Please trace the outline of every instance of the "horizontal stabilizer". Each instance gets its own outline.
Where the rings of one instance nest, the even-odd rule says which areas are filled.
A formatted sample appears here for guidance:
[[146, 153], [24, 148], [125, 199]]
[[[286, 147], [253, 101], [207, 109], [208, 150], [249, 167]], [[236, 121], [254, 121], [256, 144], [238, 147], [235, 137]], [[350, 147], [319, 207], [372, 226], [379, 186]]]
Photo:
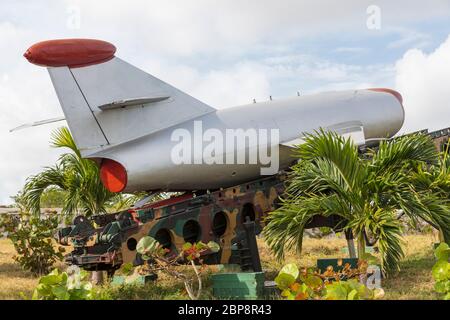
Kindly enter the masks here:
[[11, 132], [27, 128], [43, 125], [47, 124], [61, 121], [65, 120], [65, 117], [56, 117], [58, 118], [53, 118], [44, 120], [36, 121], [37, 122], [28, 123], [24, 124], [9, 130]]

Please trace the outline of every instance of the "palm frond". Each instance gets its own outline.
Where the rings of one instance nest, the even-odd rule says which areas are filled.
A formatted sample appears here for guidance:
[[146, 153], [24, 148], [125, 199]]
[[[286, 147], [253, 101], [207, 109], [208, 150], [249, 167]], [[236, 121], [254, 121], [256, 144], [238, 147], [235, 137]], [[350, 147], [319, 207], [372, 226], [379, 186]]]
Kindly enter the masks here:
[[81, 157], [79, 149], [78, 149], [68, 128], [66, 127], [60, 127], [51, 133], [51, 146], [57, 148], [68, 148], [73, 152], [79, 157]]
[[298, 146], [293, 154], [303, 161], [315, 162], [319, 159], [325, 159], [333, 163], [338, 171], [339, 170], [341, 176], [345, 181], [348, 187], [351, 189], [361, 185], [364, 175], [361, 166], [357, 147], [350, 138], [346, 139], [334, 132], [321, 129], [313, 134], [305, 134], [304, 143]]
[[381, 141], [377, 151], [371, 151], [372, 161], [370, 166], [371, 170], [378, 174], [390, 170], [392, 171], [397, 170], [405, 165], [405, 163], [409, 163], [418, 161], [432, 164], [436, 164], [438, 161], [438, 153], [432, 139], [428, 136], [421, 134], [419, 134], [400, 137], [393, 140], [385, 141]]
[[40, 213], [40, 205], [41, 197], [44, 192], [48, 187], [55, 186], [63, 190], [66, 188], [64, 175], [62, 172], [60, 167], [56, 165], [57, 166], [51, 167], [47, 167], [40, 173], [36, 175], [32, 176], [28, 178], [24, 187], [22, 198], [23, 198], [25, 205], [28, 210], [34, 214], [39, 215]]
[[[282, 206], [269, 214], [267, 218], [267, 224], [264, 229], [264, 236], [267, 243], [278, 259], [283, 259], [285, 250], [290, 250], [295, 248], [298, 253], [301, 253], [304, 229], [311, 219], [316, 215], [328, 216], [332, 214], [337, 214], [343, 216], [344, 218], [348, 217], [348, 209], [340, 200], [336, 195], [330, 196], [302, 197], [295, 199], [281, 199]], [[343, 213], [346, 209], [347, 212]]]

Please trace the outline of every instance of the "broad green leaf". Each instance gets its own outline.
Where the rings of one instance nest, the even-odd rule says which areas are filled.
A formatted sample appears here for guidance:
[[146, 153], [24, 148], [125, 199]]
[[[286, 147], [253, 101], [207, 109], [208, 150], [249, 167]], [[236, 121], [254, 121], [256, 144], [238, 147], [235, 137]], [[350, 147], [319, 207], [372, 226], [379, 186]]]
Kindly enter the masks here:
[[191, 261], [195, 259], [196, 258], [192, 255], [194, 254], [190, 254], [185, 258], [189, 261]]
[[284, 297], [290, 297], [288, 296], [292, 295], [291, 290], [289, 289], [284, 289], [283, 291], [282, 289], [281, 296]]
[[156, 253], [158, 246], [159, 243], [153, 238], [149, 236], [144, 236], [144, 237], [140, 239], [137, 245], [136, 249], [138, 253], [142, 254], [151, 255]]
[[439, 281], [437, 282], [436, 282], [434, 287], [436, 292], [441, 293], [446, 293], [447, 281]]
[[39, 300], [40, 296], [37, 289], [35, 289], [32, 296], [32, 300]]
[[440, 243], [438, 247], [435, 250], [435, 255], [437, 259], [442, 260], [448, 261], [450, 253], [450, 249], [447, 243]]
[[60, 275], [50, 274], [49, 275], [41, 277], [41, 278], [39, 281], [39, 283], [47, 285], [54, 285], [59, 283], [62, 282], [62, 278]]
[[207, 244], [204, 243], [200, 241], [195, 244], [195, 248], [198, 250], [204, 250], [208, 249], [208, 248]]
[[375, 291], [371, 290], [364, 285], [363, 284], [359, 284], [358, 288], [356, 289], [358, 292], [359, 298], [362, 299], [373, 299], [374, 297], [374, 292]]
[[62, 272], [64, 273], [61, 273], [61, 283], [65, 283], [64, 284], [66, 283], [68, 278], [68, 274], [66, 272]]
[[280, 273], [274, 280], [280, 290], [284, 290], [289, 288], [296, 280], [292, 275], [285, 273]]
[[287, 274], [296, 279], [298, 278], [299, 272], [298, 267], [293, 263], [289, 264], [287, 264], [280, 270], [279, 274]]
[[304, 279], [304, 283], [308, 286], [315, 289], [321, 287], [323, 284], [323, 282], [321, 278], [317, 276], [313, 275], [307, 275]]
[[66, 287], [62, 285], [57, 285], [59, 286], [53, 286], [51, 290], [52, 292], [58, 300], [67, 300], [70, 298], [70, 294], [68, 292]]
[[347, 291], [345, 287], [339, 282], [334, 282], [334, 283], [327, 285], [326, 290], [327, 290], [326, 295], [326, 299], [331, 300], [346, 300], [347, 298]]
[[351, 290], [356, 289], [354, 290], [358, 290], [362, 285], [359, 282], [358, 280], [353, 278], [346, 281], [341, 281], [341, 284], [345, 286]]
[[44, 297], [46, 296], [51, 295], [51, 286], [40, 283], [39, 283], [36, 288], [33, 294], [33, 299], [36, 300], [41, 299], [39, 298]]
[[54, 269], [48, 274], [51, 275], [59, 275], [59, 270], [58, 269]]
[[352, 289], [354, 290], [351, 290], [347, 297], [347, 300], [359, 300], [359, 295], [357, 290], [356, 289]]
[[192, 248], [192, 244], [188, 242], [187, 242], [183, 244], [182, 249], [184, 251], [188, 250]]
[[433, 266], [432, 271], [433, 278], [437, 281], [442, 281], [447, 279], [449, 275], [449, 265], [450, 265], [447, 261], [443, 260], [438, 260], [436, 264]]
[[89, 272], [88, 272], [85, 270], [80, 270], [80, 276], [82, 280], [89, 280], [89, 276], [90, 276]]
[[220, 245], [217, 243], [213, 241], [209, 241], [207, 245], [210, 251], [214, 252], [218, 252], [220, 249]]

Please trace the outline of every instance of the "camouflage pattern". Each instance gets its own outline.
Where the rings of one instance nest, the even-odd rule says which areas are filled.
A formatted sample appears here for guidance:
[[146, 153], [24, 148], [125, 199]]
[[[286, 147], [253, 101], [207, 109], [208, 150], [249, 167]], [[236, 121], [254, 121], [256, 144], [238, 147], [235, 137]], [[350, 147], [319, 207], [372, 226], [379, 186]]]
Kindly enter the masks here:
[[450, 138], [450, 127], [448, 128], [436, 131], [430, 133], [426, 132], [427, 133], [431, 136], [434, 142], [437, 149], [442, 152], [450, 150], [449, 146]]
[[[285, 172], [280, 174], [214, 192], [190, 193], [113, 214], [95, 216], [89, 220], [81, 216], [75, 218], [73, 225], [58, 231], [58, 239], [61, 244], [73, 246], [73, 251], [66, 256], [66, 263], [78, 265], [87, 270], [106, 270], [112, 273], [124, 263], [142, 264], [142, 260], [136, 252], [136, 245], [143, 236], [150, 235], [176, 255], [185, 242], [214, 241], [220, 245], [221, 251], [202, 257], [206, 264], [239, 264], [244, 270], [247, 266], [245, 256], [248, 252], [245, 243], [246, 234], [243, 223], [248, 219], [255, 222], [257, 235], [263, 230], [266, 215], [275, 209], [278, 197], [284, 190]], [[346, 225], [338, 215], [327, 217], [315, 216], [305, 228], [327, 226], [339, 231]], [[422, 132], [432, 137], [439, 151], [444, 151], [448, 145], [450, 136], [450, 128], [430, 133], [426, 130]]]
[[184, 243], [200, 241], [206, 242], [215, 241], [222, 247], [218, 253], [204, 255], [203, 259], [206, 264], [242, 264], [246, 236], [243, 224], [247, 218], [256, 223], [256, 234], [260, 233], [264, 225], [264, 219], [270, 211], [274, 210], [279, 195], [283, 192], [285, 175], [280, 174], [226, 189], [198, 194], [189, 193], [118, 213], [93, 217], [91, 221], [83, 217], [77, 217], [72, 226], [62, 229], [58, 232], [58, 239], [61, 244], [71, 245], [75, 248], [66, 258], [66, 263], [78, 265], [88, 270], [116, 270], [122, 263], [132, 263], [136, 265], [141, 263], [139, 256], [136, 252], [136, 244], [143, 236], [150, 235], [171, 251], [174, 255], [178, 253]]

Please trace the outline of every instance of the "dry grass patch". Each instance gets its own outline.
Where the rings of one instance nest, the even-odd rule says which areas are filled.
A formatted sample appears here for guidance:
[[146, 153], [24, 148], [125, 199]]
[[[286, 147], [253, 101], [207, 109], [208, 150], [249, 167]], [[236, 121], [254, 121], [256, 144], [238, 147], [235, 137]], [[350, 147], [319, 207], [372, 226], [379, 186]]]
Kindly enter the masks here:
[[386, 299], [393, 300], [422, 300], [439, 299], [438, 295], [434, 291], [434, 281], [431, 274], [431, 270], [436, 261], [434, 257], [433, 248], [433, 244], [438, 241], [436, 236], [432, 235], [413, 235], [405, 237], [405, 248], [406, 258], [400, 263], [401, 271], [384, 280], [382, 285], [386, 293]]
[[0, 239], [0, 299], [21, 299], [21, 293], [28, 297], [31, 295], [38, 281], [38, 278], [34, 277], [31, 273], [23, 270], [21, 268], [13, 259], [15, 252], [13, 245], [9, 239]]
[[[405, 259], [400, 263], [401, 271], [392, 275], [388, 278], [382, 280], [382, 286], [386, 293], [385, 299], [392, 300], [413, 300], [438, 299], [438, 295], [434, 294], [434, 281], [431, 275], [431, 269], [435, 262], [433, 251], [433, 243], [438, 242], [437, 235], [427, 234], [425, 235], [408, 235], [404, 237], [404, 242]], [[306, 267], [316, 266], [316, 260], [320, 258], [341, 258], [347, 256], [340, 251], [347, 246], [345, 238], [339, 238], [321, 239], [304, 238], [302, 253], [300, 257], [295, 251], [285, 252], [285, 260], [282, 262], [277, 261], [266, 244], [262, 239], [258, 239], [263, 269], [267, 271], [267, 278], [272, 279], [275, 277], [282, 266], [287, 263], [295, 263], [299, 266]]]
[[[385, 299], [435, 299], [439, 298], [433, 291], [434, 282], [431, 275], [431, 268], [435, 262], [433, 254], [433, 243], [437, 241], [437, 236], [429, 235], [413, 235], [405, 236], [405, 249], [406, 257], [401, 263], [401, 271], [382, 281], [382, 285], [386, 293]], [[257, 239], [263, 268], [266, 272], [266, 279], [270, 280], [274, 279], [281, 267], [287, 263], [295, 263], [299, 266], [315, 266], [318, 258], [331, 258], [346, 257], [341, 251], [346, 245], [346, 241], [342, 236], [337, 238], [315, 239], [308, 238], [304, 239], [302, 254], [298, 255], [295, 251], [286, 252], [285, 260], [281, 262], [276, 260], [262, 238]], [[30, 272], [23, 271], [17, 263], [12, 258], [15, 253], [14, 248], [10, 240], [2, 239], [0, 243], [0, 299], [21, 299], [21, 291], [29, 298], [39, 279], [32, 276]], [[143, 287], [128, 287], [109, 289], [109, 298], [120, 299], [187, 299], [182, 282], [178, 281], [167, 275], [160, 273], [157, 283], [151, 283]], [[209, 271], [204, 273], [205, 288], [202, 299], [211, 299], [211, 286], [208, 275]], [[190, 267], [186, 267], [184, 271], [191, 273]], [[61, 268], [62, 264], [56, 265]]]
[[[0, 239], [0, 300], [30, 298], [38, 282], [39, 277], [34, 276], [31, 272], [23, 270], [19, 264], [15, 262], [13, 258], [16, 253], [11, 240], [7, 239]], [[57, 262], [54, 266], [60, 269], [65, 269], [65, 265], [61, 262]]]
[[295, 263], [299, 266], [303, 266], [307, 267], [316, 265], [317, 259], [321, 258], [338, 257], [342, 257], [341, 249], [345, 247], [347, 242], [346, 242], [345, 238], [336, 237], [338, 238], [328, 238], [320, 239], [304, 238], [302, 252], [300, 255], [294, 250], [286, 252], [284, 261], [278, 261], [262, 238], [258, 239], [258, 243], [262, 265], [264, 270], [268, 273], [267, 276], [272, 279], [276, 276], [283, 265], [287, 263]]

